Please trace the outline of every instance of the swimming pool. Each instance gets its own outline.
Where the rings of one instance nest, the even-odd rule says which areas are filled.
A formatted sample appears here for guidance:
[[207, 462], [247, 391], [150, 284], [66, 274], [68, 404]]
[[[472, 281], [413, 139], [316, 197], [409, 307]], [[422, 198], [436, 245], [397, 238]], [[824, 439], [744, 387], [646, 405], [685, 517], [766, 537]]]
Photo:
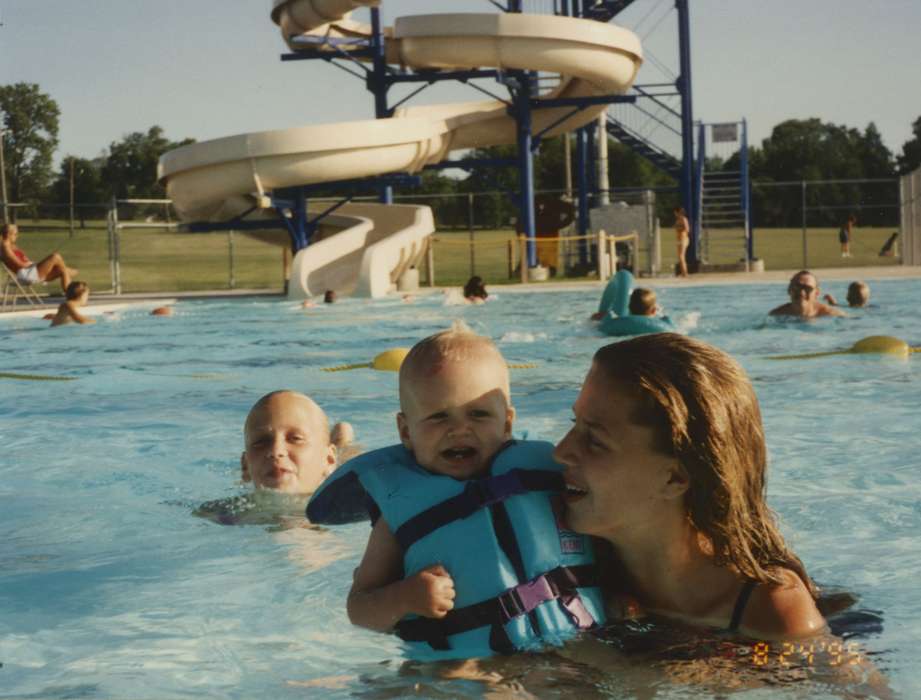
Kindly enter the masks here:
[[[242, 421], [251, 403], [262, 394], [283, 386], [309, 392], [335, 420], [351, 419], [364, 446], [375, 447], [395, 441], [396, 376], [369, 370], [327, 373], [321, 367], [368, 360], [385, 347], [405, 346], [459, 318], [496, 340], [509, 361], [537, 361], [538, 368], [512, 371], [517, 434], [556, 441], [568, 426], [569, 408], [594, 350], [613, 339], [599, 337], [585, 320], [596, 304], [601, 289], [524, 294], [502, 292], [483, 307], [445, 306], [439, 294], [413, 302], [351, 300], [309, 310], [279, 299], [181, 302], [172, 318], [151, 318], [145, 310], [123, 311], [91, 327], [45, 328], [46, 322], [21, 318], [0, 320], [5, 372], [75, 376], [74, 382], [0, 380], [0, 664], [0, 698], [371, 697], [481, 697], [486, 686], [427, 667], [404, 665], [396, 641], [349, 626], [343, 602], [368, 529], [362, 524], [327, 530], [257, 526], [225, 527], [190, 514], [202, 502], [237, 494]], [[769, 495], [792, 545], [820, 584], [840, 586], [860, 594], [859, 608], [883, 611], [884, 630], [860, 641], [904, 697], [921, 696], [921, 675], [915, 662], [921, 629], [921, 600], [916, 587], [921, 564], [921, 462], [918, 445], [921, 355], [903, 361], [858, 355], [773, 363], [765, 355], [848, 347], [862, 337], [883, 332], [921, 345], [921, 280], [872, 282], [874, 308], [815, 323], [786, 323], [767, 319], [765, 311], [783, 300], [783, 284], [658, 288], [660, 304], [694, 335], [730, 351], [748, 369], [762, 403], [771, 458]], [[712, 696], [639, 662], [603, 677], [585, 674], [583, 667], [531, 659], [516, 672], [537, 696]], [[789, 695], [838, 695], [837, 689], [789, 687]], [[539, 691], [523, 676], [544, 668]], [[778, 696], [779, 688], [748, 691], [751, 697]], [[841, 297], [845, 284], [828, 284]]]

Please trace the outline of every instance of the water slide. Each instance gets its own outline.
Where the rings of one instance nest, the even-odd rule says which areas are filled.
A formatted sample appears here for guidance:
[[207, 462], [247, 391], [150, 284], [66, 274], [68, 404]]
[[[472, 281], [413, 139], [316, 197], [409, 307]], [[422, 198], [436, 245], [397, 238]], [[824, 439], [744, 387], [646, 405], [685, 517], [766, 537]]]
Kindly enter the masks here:
[[[188, 145], [163, 154], [157, 172], [182, 220], [220, 222], [240, 216], [274, 216], [268, 193], [281, 188], [404, 172], [417, 173], [425, 166], [445, 160], [452, 151], [516, 142], [516, 125], [503, 101], [487, 101], [399, 108], [392, 118], [300, 127], [236, 135]], [[384, 30], [387, 63], [412, 70], [462, 70], [480, 68], [541, 71], [560, 75], [558, 84], [541, 98], [573, 98], [622, 93], [630, 87], [643, 60], [639, 39], [627, 29], [586, 19], [510, 13], [477, 14], [461, 13], [401, 17]], [[319, 240], [295, 254], [288, 295], [297, 299], [321, 294], [327, 289], [373, 297], [391, 292], [403, 271], [418, 263], [435, 226], [429, 207], [401, 205], [347, 204], [326, 220]], [[348, 43], [336, 42], [336, 49], [326, 39], [370, 38], [372, 28], [349, 18], [354, 9], [377, 6], [380, 0], [274, 0], [271, 15], [292, 51], [348, 51]], [[531, 132], [551, 136], [573, 130], [593, 121], [607, 106], [599, 103], [573, 113], [571, 106], [533, 110]]]

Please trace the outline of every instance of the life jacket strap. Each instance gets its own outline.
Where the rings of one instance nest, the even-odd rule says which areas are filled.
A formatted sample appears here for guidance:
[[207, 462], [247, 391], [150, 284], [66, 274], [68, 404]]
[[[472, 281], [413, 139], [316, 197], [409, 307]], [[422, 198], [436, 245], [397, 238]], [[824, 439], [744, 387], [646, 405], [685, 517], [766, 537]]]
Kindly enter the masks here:
[[493, 598], [450, 611], [444, 618], [438, 619], [422, 617], [400, 621], [396, 626], [397, 635], [406, 642], [428, 642], [434, 649], [446, 649], [447, 640], [449, 636], [486, 626], [500, 626], [532, 611], [545, 602], [558, 600], [578, 629], [588, 629], [596, 625], [595, 621], [579, 597], [577, 588], [598, 586], [598, 578], [595, 567], [590, 564], [570, 567], [561, 566], [531, 580], [518, 585]]
[[404, 522], [393, 534], [405, 553], [413, 543], [452, 522], [468, 517], [484, 507], [503, 501], [515, 495], [541, 491], [558, 492], [564, 490], [564, 481], [561, 473], [557, 471], [520, 469], [516, 468], [500, 475], [468, 481], [461, 493], [432, 506]]

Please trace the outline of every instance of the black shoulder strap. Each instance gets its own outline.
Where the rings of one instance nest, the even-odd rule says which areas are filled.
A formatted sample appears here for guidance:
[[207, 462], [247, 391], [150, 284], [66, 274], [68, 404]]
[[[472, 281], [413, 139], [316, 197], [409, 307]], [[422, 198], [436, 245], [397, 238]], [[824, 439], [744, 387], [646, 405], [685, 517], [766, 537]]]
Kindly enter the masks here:
[[751, 595], [758, 583], [757, 581], [749, 580], [743, 586], [737, 598], [727, 630], [731, 632], [737, 632], [748, 602]]
[[560, 492], [565, 487], [561, 472], [542, 470], [512, 469], [506, 474], [468, 481], [463, 492], [434, 505], [406, 521], [394, 533], [397, 540], [405, 552], [415, 542], [436, 530], [454, 521], [468, 517], [480, 509], [505, 500], [515, 495], [537, 491]]

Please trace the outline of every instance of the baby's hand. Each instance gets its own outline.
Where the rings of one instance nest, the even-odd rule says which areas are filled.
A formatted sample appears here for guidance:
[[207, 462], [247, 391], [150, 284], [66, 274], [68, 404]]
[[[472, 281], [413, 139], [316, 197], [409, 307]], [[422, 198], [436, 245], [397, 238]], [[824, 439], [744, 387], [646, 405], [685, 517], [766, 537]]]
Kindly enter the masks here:
[[439, 619], [444, 617], [454, 606], [455, 592], [453, 580], [445, 568], [441, 564], [436, 564], [416, 573], [404, 580], [408, 606], [413, 613], [426, 617]]

